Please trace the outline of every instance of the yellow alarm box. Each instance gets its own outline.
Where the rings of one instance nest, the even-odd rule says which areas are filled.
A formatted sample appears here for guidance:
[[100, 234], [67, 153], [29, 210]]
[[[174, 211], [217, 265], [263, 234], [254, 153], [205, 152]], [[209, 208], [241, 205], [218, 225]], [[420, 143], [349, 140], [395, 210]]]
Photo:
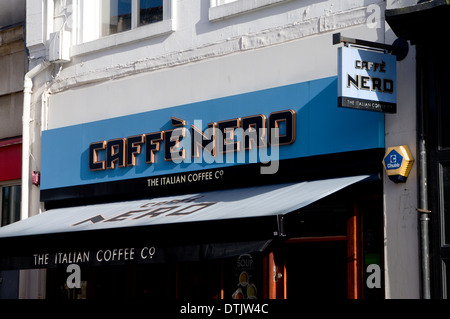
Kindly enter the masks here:
[[408, 146], [406, 145], [401, 145], [399, 146], [389, 147], [386, 152], [385, 156], [383, 160], [383, 164], [386, 172], [389, 178], [396, 183], [406, 182], [408, 176], [410, 172], [414, 162], [414, 160]]

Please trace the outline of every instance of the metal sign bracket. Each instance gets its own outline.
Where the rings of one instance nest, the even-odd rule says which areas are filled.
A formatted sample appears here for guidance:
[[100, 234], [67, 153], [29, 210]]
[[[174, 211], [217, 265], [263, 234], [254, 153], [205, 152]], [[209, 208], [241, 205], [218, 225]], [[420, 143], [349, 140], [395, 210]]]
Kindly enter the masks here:
[[346, 37], [341, 35], [341, 33], [333, 33], [333, 46], [340, 43], [344, 43], [345, 46], [352, 45], [362, 47], [370, 49], [384, 50], [388, 53], [395, 55], [398, 61], [402, 61], [407, 55], [409, 50], [409, 46], [406, 40], [399, 38], [396, 39], [392, 45], [352, 38]]

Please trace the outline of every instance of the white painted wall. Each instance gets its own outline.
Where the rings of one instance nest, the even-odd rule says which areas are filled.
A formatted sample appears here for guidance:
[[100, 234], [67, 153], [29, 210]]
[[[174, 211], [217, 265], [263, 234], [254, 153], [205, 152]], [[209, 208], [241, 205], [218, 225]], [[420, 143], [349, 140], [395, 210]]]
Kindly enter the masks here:
[[[346, 34], [376, 41], [384, 40], [384, 28], [366, 28], [365, 23], [372, 13], [363, 2], [332, 1], [322, 2], [293, 0], [289, 1], [274, 1], [279, 4], [218, 21], [209, 21], [210, 0], [197, 1], [173, 1], [172, 7], [176, 28], [174, 32], [128, 45], [101, 47], [97, 40], [88, 43], [95, 51], [72, 56], [72, 62], [65, 64], [55, 80], [49, 84], [51, 110], [44, 128], [54, 128], [83, 122], [177, 105], [330, 76], [336, 74], [336, 46], [331, 45], [332, 31], [347, 27], [356, 27], [346, 30]], [[85, 50], [85, 44], [72, 46], [72, 54]], [[80, 98], [80, 86], [87, 85], [85, 93]], [[68, 103], [61, 103], [63, 98]], [[142, 94], [148, 95], [144, 100]], [[110, 36], [111, 41], [116, 36]]]
[[[385, 120], [385, 147], [407, 144], [416, 160], [406, 183], [402, 184], [396, 184], [390, 181], [385, 174], [384, 185], [384, 209], [385, 239], [385, 282], [386, 298], [401, 299], [413, 299], [420, 298], [420, 276], [419, 241], [417, 203], [417, 164], [416, 129], [416, 87], [415, 48], [410, 46], [408, 56], [402, 61], [397, 63], [397, 113], [386, 115]], [[387, 9], [403, 7], [416, 4], [416, 1], [387, 1]], [[386, 24], [386, 43], [392, 43], [396, 39], [395, 35]]]
[[[337, 75], [337, 46], [333, 46], [331, 32], [323, 35], [311, 37], [307, 39], [291, 41], [282, 45], [277, 45], [236, 54], [230, 54], [219, 58], [205, 59], [200, 62], [183, 64], [175, 68], [169, 68], [122, 78], [112, 81], [102, 82], [65, 91], [49, 96], [49, 103], [51, 110], [48, 115], [48, 129], [71, 125], [179, 105], [253, 91]], [[370, 36], [373, 40], [378, 37], [375, 29], [369, 33], [364, 29], [353, 28], [347, 34]]]

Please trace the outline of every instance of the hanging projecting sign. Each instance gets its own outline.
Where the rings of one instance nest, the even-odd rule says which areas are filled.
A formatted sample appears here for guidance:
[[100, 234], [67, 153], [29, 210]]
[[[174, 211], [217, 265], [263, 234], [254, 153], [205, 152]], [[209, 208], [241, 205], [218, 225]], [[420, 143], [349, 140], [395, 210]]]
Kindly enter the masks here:
[[382, 112], [391, 113], [396, 113], [396, 57], [392, 55], [379, 52], [365, 50], [348, 47], [340, 47], [338, 50], [338, 106], [343, 107]]

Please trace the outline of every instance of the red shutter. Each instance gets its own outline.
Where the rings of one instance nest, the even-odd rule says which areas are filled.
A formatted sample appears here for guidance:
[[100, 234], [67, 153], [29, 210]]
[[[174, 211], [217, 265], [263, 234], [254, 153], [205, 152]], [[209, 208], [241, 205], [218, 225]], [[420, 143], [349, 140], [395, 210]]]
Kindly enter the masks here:
[[22, 138], [12, 138], [14, 139], [0, 140], [0, 181], [4, 181], [17, 179], [21, 179], [22, 155]]

